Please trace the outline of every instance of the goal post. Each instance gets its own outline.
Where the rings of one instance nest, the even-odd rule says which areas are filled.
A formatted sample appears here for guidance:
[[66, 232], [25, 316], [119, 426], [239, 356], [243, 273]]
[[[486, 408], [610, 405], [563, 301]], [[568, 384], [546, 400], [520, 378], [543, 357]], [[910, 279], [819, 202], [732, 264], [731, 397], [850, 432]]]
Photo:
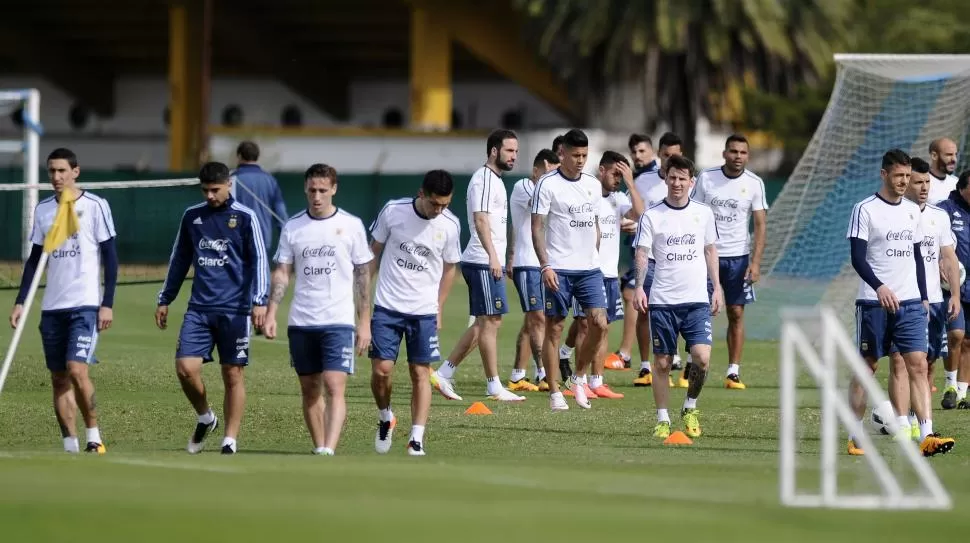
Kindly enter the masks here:
[[[844, 389], [840, 369], [844, 369], [862, 384], [871, 404], [879, 405], [887, 402], [887, 397], [857, 350], [834, 309], [827, 306], [787, 307], [781, 309], [780, 378], [780, 458], [779, 491], [782, 504], [789, 507], [856, 509], [952, 509], [952, 500], [936, 473], [911, 439], [899, 440], [889, 436], [873, 438], [853, 412]], [[819, 474], [818, 489], [800, 491], [796, 482], [800, 456], [797, 445], [799, 428], [798, 373], [803, 365], [820, 394], [819, 411], [819, 463], [815, 467]], [[845, 445], [844, 428], [865, 452], [863, 458], [876, 481], [879, 492], [850, 493], [840, 488], [839, 474], [840, 450]], [[878, 440], [888, 440], [897, 454], [893, 470], [877, 445]], [[906, 489], [899, 481], [901, 467], [911, 471], [918, 482], [917, 489]], [[898, 428], [894, 417], [890, 417], [891, 436]]]
[[[879, 189], [881, 158], [890, 148], [900, 148], [911, 155], [929, 159], [928, 146], [935, 138], [950, 137], [962, 152], [970, 142], [970, 55], [893, 55], [835, 54], [836, 77], [828, 105], [804, 153], [768, 213], [768, 234], [762, 261], [762, 277], [757, 290], [759, 310], [746, 313], [748, 336], [755, 339], [778, 339], [780, 335], [779, 308], [788, 305], [827, 305], [833, 307], [848, 330], [852, 328], [853, 302], [859, 281], [851, 267], [849, 247], [845, 237], [853, 205]], [[969, 163], [961, 152], [957, 168], [963, 168]]]
[[[36, 89], [23, 89], [19, 90], [0, 90], [0, 112], [7, 113], [21, 109], [22, 138], [18, 140], [0, 140], [0, 153], [11, 154], [22, 153], [23, 184], [27, 187], [37, 186], [39, 182], [40, 160], [39, 154], [40, 138], [43, 131], [40, 122], [40, 92]], [[39, 198], [39, 191], [35, 189], [25, 189], [23, 193], [22, 214], [22, 259], [26, 259], [30, 252], [29, 234], [33, 219], [33, 213]]]

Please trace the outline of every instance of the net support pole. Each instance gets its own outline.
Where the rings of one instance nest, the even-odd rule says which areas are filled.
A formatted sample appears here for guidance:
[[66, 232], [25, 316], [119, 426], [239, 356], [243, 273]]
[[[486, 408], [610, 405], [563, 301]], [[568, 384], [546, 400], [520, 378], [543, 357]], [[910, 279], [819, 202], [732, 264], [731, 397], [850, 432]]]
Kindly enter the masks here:
[[[23, 150], [23, 180], [26, 187], [33, 187], [39, 185], [39, 170], [40, 166], [39, 157], [40, 133], [40, 92], [36, 89], [25, 90], [25, 106], [23, 116], [24, 143]], [[23, 217], [23, 251], [22, 258], [26, 261], [31, 251], [30, 233], [33, 223], [33, 215], [39, 199], [39, 190], [35, 188], [26, 188], [24, 192], [22, 217]]]
[[0, 368], [0, 393], [1, 395], [15, 354], [28, 320], [30, 310], [32, 306], [49, 258], [49, 253], [43, 252], [41, 256], [24, 303], [24, 309], [17, 324], [13, 337], [7, 351], [2, 368]]

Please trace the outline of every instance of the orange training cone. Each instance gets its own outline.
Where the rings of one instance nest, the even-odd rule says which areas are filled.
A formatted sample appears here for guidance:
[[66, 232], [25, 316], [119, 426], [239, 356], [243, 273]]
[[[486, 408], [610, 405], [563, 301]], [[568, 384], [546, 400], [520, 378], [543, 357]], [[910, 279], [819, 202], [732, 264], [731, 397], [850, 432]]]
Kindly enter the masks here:
[[465, 412], [465, 414], [470, 415], [489, 415], [493, 414], [491, 410], [482, 402], [478, 401], [473, 403]]
[[674, 431], [669, 437], [665, 439], [663, 443], [666, 445], [692, 445], [693, 441], [682, 431]]

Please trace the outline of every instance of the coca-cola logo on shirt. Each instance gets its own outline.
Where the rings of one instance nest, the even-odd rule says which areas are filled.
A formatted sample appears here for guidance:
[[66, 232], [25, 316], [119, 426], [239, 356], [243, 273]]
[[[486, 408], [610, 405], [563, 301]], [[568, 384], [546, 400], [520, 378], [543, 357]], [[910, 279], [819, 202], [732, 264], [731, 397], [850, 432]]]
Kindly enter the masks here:
[[696, 242], [696, 234], [688, 233], [689, 234], [676, 235], [672, 235], [668, 236], [666, 242], [667, 246], [677, 246], [694, 245]]

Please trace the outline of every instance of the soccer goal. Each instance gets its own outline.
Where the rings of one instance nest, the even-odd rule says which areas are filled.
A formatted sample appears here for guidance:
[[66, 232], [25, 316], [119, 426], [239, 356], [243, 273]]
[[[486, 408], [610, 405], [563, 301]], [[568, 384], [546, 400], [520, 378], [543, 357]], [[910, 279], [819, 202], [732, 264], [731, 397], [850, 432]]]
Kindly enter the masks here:
[[[9, 154], [22, 154], [23, 182], [24, 186], [33, 186], [38, 184], [40, 167], [39, 152], [40, 137], [43, 133], [40, 121], [40, 92], [35, 89], [26, 89], [22, 90], [0, 90], [0, 114], [9, 114], [19, 110], [23, 130], [21, 139], [0, 139], [0, 153]], [[23, 199], [19, 208], [22, 225], [21, 231], [24, 233], [22, 242], [18, 245], [22, 258], [26, 258], [31, 250], [27, 240], [34, 210], [38, 201], [38, 191], [26, 189], [22, 193]]]
[[[911, 439], [900, 441], [892, 438], [896, 429], [895, 417], [888, 417], [889, 435], [882, 435], [856, 418], [848, 402], [847, 386], [852, 376], [863, 384], [871, 404], [882, 405], [888, 400], [858, 352], [834, 309], [827, 306], [802, 308], [790, 307], [782, 309], [780, 373], [780, 498], [783, 505], [793, 507], [856, 509], [951, 509], [952, 502], [935, 471]], [[866, 453], [861, 458], [848, 456], [844, 451], [849, 434]]]
[[[762, 278], [757, 292], [759, 309], [748, 312], [748, 335], [760, 339], [777, 339], [780, 334], [778, 310], [785, 305], [812, 306], [821, 303], [833, 307], [846, 328], [852, 330], [853, 306], [858, 280], [851, 267], [849, 249], [845, 236], [853, 204], [879, 189], [881, 156], [890, 148], [901, 148], [912, 155], [928, 159], [928, 144], [937, 137], [951, 137], [963, 151], [970, 140], [970, 55], [845, 55], [835, 55], [837, 75], [827, 109], [806, 150], [768, 214], [768, 237], [762, 263]], [[958, 169], [967, 165], [961, 152]]]

